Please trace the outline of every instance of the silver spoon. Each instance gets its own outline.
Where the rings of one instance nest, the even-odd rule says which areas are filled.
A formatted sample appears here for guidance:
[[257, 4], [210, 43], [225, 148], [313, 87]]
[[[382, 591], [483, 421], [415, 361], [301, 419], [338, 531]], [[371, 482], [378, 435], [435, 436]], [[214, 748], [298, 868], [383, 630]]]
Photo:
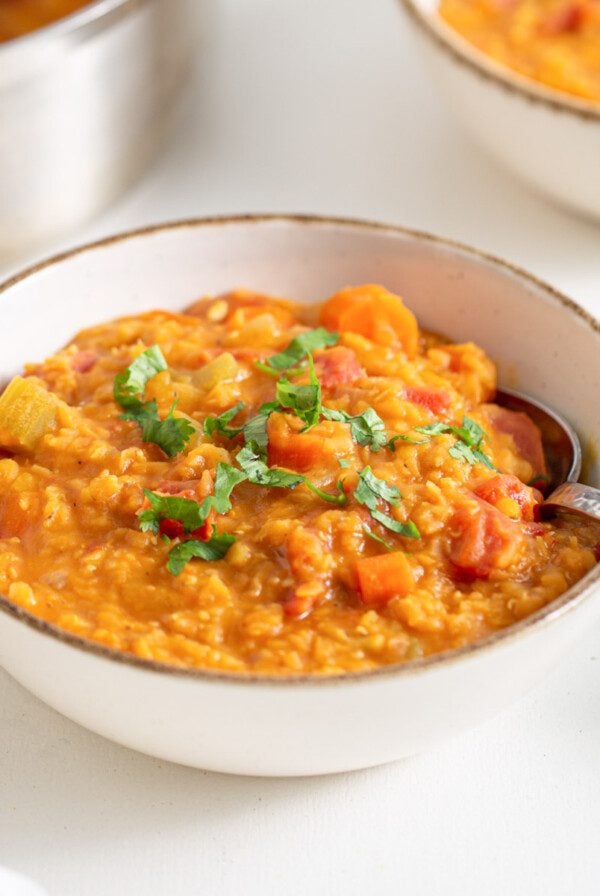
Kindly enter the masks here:
[[496, 392], [496, 403], [510, 410], [527, 414], [540, 430], [548, 469], [551, 491], [540, 507], [543, 518], [551, 517], [561, 510], [573, 512], [600, 522], [600, 489], [577, 482], [581, 473], [582, 453], [579, 438], [569, 423], [555, 411], [543, 403], [519, 392], [508, 389], [503, 389]]

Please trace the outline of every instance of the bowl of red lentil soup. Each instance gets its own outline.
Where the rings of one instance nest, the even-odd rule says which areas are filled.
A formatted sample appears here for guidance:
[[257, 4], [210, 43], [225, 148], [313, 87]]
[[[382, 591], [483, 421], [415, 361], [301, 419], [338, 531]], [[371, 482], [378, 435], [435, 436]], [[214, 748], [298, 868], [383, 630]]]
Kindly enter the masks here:
[[[50, 705], [94, 731], [148, 754], [203, 768], [249, 774], [315, 774], [369, 766], [417, 752], [497, 711], [540, 679], [600, 612], [597, 598], [599, 525], [570, 518], [538, 522], [547, 469], [539, 431], [529, 419], [495, 404], [496, 382], [519, 388], [564, 412], [589, 445], [597, 445], [600, 429], [594, 403], [600, 367], [599, 323], [549, 287], [503, 261], [428, 235], [378, 224], [323, 218], [262, 216], [189, 221], [133, 232], [67, 253], [17, 276], [1, 288], [3, 316], [0, 416], [0, 661], [7, 671]], [[597, 454], [587, 461], [586, 481], [599, 483]]]
[[600, 172], [596, 162], [600, 149], [600, 6], [596, 0], [399, 0], [422, 56], [452, 109], [475, 140], [499, 162], [543, 195], [588, 217], [600, 218]]

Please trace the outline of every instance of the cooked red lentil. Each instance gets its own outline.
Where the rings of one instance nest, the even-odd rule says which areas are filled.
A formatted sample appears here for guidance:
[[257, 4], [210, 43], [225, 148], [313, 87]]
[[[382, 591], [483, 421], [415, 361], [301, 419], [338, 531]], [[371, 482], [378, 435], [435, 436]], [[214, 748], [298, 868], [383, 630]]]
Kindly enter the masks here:
[[474, 343], [451, 344], [420, 329], [402, 300], [376, 285], [346, 288], [319, 306], [304, 306], [243, 290], [197, 301], [184, 314], [156, 311], [103, 324], [79, 333], [67, 347], [12, 381], [0, 399], [0, 589], [13, 602], [68, 631], [140, 657], [180, 665], [240, 672], [324, 674], [373, 668], [461, 646], [510, 625], [553, 600], [593, 567], [600, 526], [579, 521], [535, 522], [540, 493], [526, 484], [543, 478], [545, 467], [539, 432], [528, 418], [494, 405], [495, 366]]
[[440, 0], [440, 14], [449, 24], [471, 43], [497, 61], [532, 79], [550, 87], [600, 103], [600, 0]]

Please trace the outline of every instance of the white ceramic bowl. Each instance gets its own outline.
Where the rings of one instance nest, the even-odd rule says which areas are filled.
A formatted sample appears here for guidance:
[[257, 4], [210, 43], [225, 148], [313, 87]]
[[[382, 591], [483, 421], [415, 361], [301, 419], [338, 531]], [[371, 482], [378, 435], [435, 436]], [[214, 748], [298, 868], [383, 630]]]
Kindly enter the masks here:
[[600, 218], [600, 105], [542, 85], [499, 64], [476, 48], [442, 20], [437, 13], [438, 0], [400, 0], [426, 60], [455, 112], [471, 135], [494, 157], [537, 190], [554, 200], [588, 216]]
[[[27, 271], [0, 288], [3, 327], [0, 331], [1, 378], [14, 374], [26, 359], [37, 359], [52, 352], [80, 328], [115, 316], [160, 307], [179, 309], [199, 295], [242, 285], [311, 301], [321, 299], [346, 284], [378, 280], [404, 296], [424, 325], [458, 340], [475, 339], [498, 361], [502, 379], [554, 404], [590, 439], [600, 442], [597, 385], [600, 380], [600, 326], [575, 305], [535, 279], [497, 259], [433, 237], [396, 228], [341, 220], [264, 217], [183, 222], [122, 235], [63, 255]], [[165, 759], [213, 770], [259, 775], [299, 775], [342, 771], [386, 762], [421, 750], [490, 716], [542, 679], [581, 632], [600, 616], [599, 565], [570, 591], [538, 613], [479, 644], [444, 655], [370, 672], [327, 678], [257, 677], [175, 669], [114, 652], [60, 631], [0, 598], [0, 663], [27, 688], [68, 717], [117, 742]], [[599, 460], [588, 472], [591, 483], [600, 484]]]

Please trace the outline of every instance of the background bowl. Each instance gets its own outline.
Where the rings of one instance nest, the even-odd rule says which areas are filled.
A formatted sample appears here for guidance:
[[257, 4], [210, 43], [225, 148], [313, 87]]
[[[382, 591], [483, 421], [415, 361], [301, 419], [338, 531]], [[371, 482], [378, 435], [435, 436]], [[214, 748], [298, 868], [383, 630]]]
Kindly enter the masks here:
[[440, 18], [437, 0], [400, 0], [424, 57], [451, 106], [470, 134], [495, 158], [537, 190], [554, 200], [590, 217], [600, 218], [600, 105], [559, 91], [527, 78], [498, 63], [471, 44]]
[[95, 0], [74, 14], [0, 46], [0, 264], [8, 262], [46, 240], [60, 237], [112, 201], [143, 169], [159, 147], [177, 89], [187, 71], [190, 51], [189, 0]]
[[[544, 284], [505, 263], [473, 250], [422, 234], [374, 224], [326, 219], [261, 217], [182, 222], [123, 235], [65, 254], [15, 277], [0, 289], [4, 325], [0, 334], [0, 380], [19, 372], [23, 363], [50, 354], [81, 328], [114, 316], [160, 307], [178, 310], [199, 295], [244, 286], [314, 302], [347, 284], [378, 281], [403, 295], [424, 325], [458, 340], [474, 339], [497, 360], [502, 381], [550, 402], [596, 445], [600, 444], [597, 385], [600, 380], [600, 326], [583, 311]], [[414, 753], [495, 713], [542, 678], [585, 628], [600, 616], [600, 601], [594, 599], [600, 579], [599, 565], [567, 593], [536, 614], [472, 647], [371, 672], [325, 678], [259, 677], [179, 669], [130, 657], [55, 629], [0, 597], [0, 663], [22, 684], [65, 715], [122, 744], [165, 759], [214, 770], [250, 774], [298, 775], [342, 771], [381, 763]], [[588, 471], [591, 483], [600, 484], [599, 453]]]

